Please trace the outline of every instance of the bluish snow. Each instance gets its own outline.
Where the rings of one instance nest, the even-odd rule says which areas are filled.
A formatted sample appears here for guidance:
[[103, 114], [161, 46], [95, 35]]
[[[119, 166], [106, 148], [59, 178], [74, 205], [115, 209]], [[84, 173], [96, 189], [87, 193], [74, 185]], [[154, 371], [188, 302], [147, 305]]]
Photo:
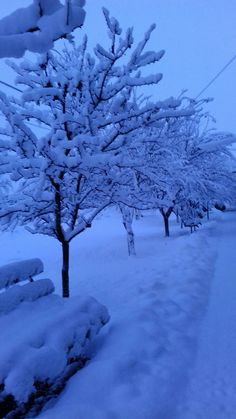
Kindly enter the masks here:
[[[160, 219], [155, 214], [148, 214], [141, 220], [135, 222], [137, 257], [128, 257], [124, 231], [117, 214], [107, 212], [94, 223], [92, 228], [74, 241], [71, 251], [71, 288], [73, 296], [90, 294], [108, 307], [111, 319], [95, 342], [91, 354], [91, 361], [69, 381], [65, 389], [54, 403], [38, 417], [46, 419], [130, 419], [235, 419], [236, 403], [236, 285], [235, 281], [236, 263], [235, 252], [236, 213], [227, 213], [216, 217], [216, 221], [206, 222], [198, 232], [192, 235], [178, 226], [173, 218], [171, 225], [172, 236], [168, 239], [164, 238]], [[19, 231], [11, 235], [3, 234], [4, 250], [1, 263], [12, 262], [22, 258], [39, 257], [45, 262], [45, 276], [52, 278], [58, 291], [60, 291], [60, 247], [50, 238], [30, 235], [26, 232]]]
[[236, 217], [235, 213], [227, 213], [217, 225], [214, 231], [214, 239], [218, 241], [218, 255], [209, 304], [206, 316], [202, 324], [196, 361], [195, 366], [192, 372], [192, 379], [186, 395], [186, 400], [179, 408], [179, 412], [178, 419], [235, 419], [236, 415], [236, 253]]

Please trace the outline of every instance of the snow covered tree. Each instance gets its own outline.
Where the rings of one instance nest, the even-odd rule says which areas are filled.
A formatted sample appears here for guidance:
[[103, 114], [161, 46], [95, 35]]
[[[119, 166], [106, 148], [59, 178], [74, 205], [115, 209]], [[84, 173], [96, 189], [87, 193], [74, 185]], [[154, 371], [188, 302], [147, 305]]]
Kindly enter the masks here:
[[[216, 202], [230, 202], [231, 196], [235, 190], [235, 180], [232, 174], [232, 169], [235, 164], [235, 160], [229, 148], [230, 144], [236, 140], [235, 136], [229, 133], [212, 132], [205, 129], [201, 130], [202, 121], [207, 115], [203, 112], [199, 111], [189, 118], [177, 122], [182, 124], [177, 129], [176, 139], [178, 160], [181, 165], [179, 170], [180, 188], [173, 209], [181, 218], [184, 225], [190, 227], [191, 231], [200, 224], [203, 217]], [[176, 121], [172, 121], [173, 126], [176, 125]]]
[[204, 105], [207, 100], [195, 101], [190, 100], [195, 111], [190, 115], [183, 116], [179, 118], [168, 118], [157, 126], [146, 129], [139, 139], [139, 146], [134, 149], [132, 143], [129, 151], [131, 158], [135, 161], [140, 156], [140, 165], [136, 164], [135, 170], [136, 194], [134, 194], [134, 207], [143, 209], [154, 208], [159, 209], [163, 219], [166, 237], [170, 235], [169, 224], [169, 219], [173, 211], [180, 216], [183, 224], [189, 227], [193, 230], [200, 224], [203, 217], [215, 203], [230, 203], [230, 197], [235, 196], [235, 178], [232, 173], [235, 163], [228, 147], [235, 140], [235, 136], [231, 134], [207, 131], [203, 122], [208, 115], [204, 110]]
[[[144, 51], [155, 25], [153, 25], [138, 45], [134, 46], [132, 29], [128, 29], [124, 37], [117, 20], [111, 17], [105, 8], [104, 13], [111, 45], [107, 49], [98, 44], [94, 50], [94, 55], [88, 54], [86, 37], [79, 47], [66, 49], [61, 53], [49, 52], [34, 63], [25, 60], [20, 65], [10, 64], [18, 75], [17, 80], [25, 89], [21, 99], [8, 98], [2, 93], [0, 97], [0, 107], [6, 121], [6, 127], [1, 130], [0, 150], [1, 154], [1, 173], [11, 173], [12, 180], [16, 182], [17, 193], [8, 195], [8, 203], [0, 212], [0, 218], [5, 225], [26, 224], [31, 231], [55, 237], [61, 243], [63, 255], [62, 273], [63, 297], [69, 297], [69, 245], [72, 240], [90, 226], [96, 215], [112, 203], [128, 200], [133, 187], [131, 162], [127, 157], [127, 145], [139, 138], [143, 130], [168, 118], [192, 112], [188, 110], [178, 109], [182, 101], [171, 99], [164, 102], [148, 103], [138, 106], [135, 97], [134, 90], [147, 85], [157, 85], [161, 79], [161, 74], [143, 76], [141, 72], [142, 68], [158, 62], [163, 57], [163, 52]], [[41, 135], [28, 125], [28, 121], [36, 120], [49, 130], [46, 135]]]
[[18, 9], [8, 16], [0, 20], [0, 58], [7, 57], [14, 57], [18, 58], [23, 56], [26, 51], [37, 52], [42, 53], [47, 51], [52, 47], [54, 42], [61, 38], [70, 38], [73, 30], [82, 26], [85, 18], [85, 12], [83, 8], [85, 0], [66, 0], [63, 5], [60, 0], [34, 0], [30, 6]]
[[177, 140], [178, 132], [177, 127], [181, 126], [186, 117], [188, 119], [191, 115], [183, 115], [173, 118], [176, 123], [174, 131], [170, 131], [170, 123], [168, 118], [157, 125], [145, 130], [139, 140], [139, 146], [134, 149], [131, 143], [130, 154], [131, 158], [138, 163], [134, 168], [135, 174], [135, 192], [132, 197], [134, 207], [140, 209], [158, 209], [163, 217], [165, 231], [165, 235], [169, 237], [169, 218], [172, 213], [177, 202], [180, 192], [183, 187], [184, 179], [182, 171], [181, 155], [176, 152], [177, 147], [175, 143]]
[[127, 234], [128, 254], [130, 255], [134, 255], [136, 254], [135, 249], [134, 232], [133, 231], [132, 224], [134, 216], [134, 208], [130, 207], [121, 203], [120, 202], [119, 207], [120, 211], [122, 215], [123, 224]]
[[10, 182], [8, 177], [3, 175], [0, 175], [0, 210], [2, 209], [7, 201], [7, 195], [8, 195], [11, 188], [11, 182]]

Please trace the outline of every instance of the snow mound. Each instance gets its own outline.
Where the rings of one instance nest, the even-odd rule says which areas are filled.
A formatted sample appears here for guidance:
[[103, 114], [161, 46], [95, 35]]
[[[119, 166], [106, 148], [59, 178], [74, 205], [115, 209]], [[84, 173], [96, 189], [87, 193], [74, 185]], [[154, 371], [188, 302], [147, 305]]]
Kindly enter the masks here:
[[32, 277], [39, 274], [43, 272], [44, 267], [42, 262], [40, 259], [34, 258], [35, 259], [23, 260], [25, 261], [16, 262], [9, 264], [0, 267], [0, 289], [13, 285], [19, 282], [27, 280], [32, 279]]
[[[67, 368], [75, 361], [88, 358], [87, 353], [90, 341], [109, 320], [107, 309], [91, 297], [77, 297], [65, 300], [54, 294], [38, 299], [33, 302], [23, 302], [10, 313], [0, 316], [1, 339], [2, 343], [0, 350], [0, 386], [3, 390], [0, 394], [0, 406], [9, 395], [14, 396], [14, 403], [20, 404], [28, 401], [37, 390], [37, 383], [46, 383], [49, 387], [59, 378], [64, 375]], [[29, 299], [34, 299], [34, 291], [29, 291], [30, 289], [38, 291], [37, 287], [43, 292], [51, 292], [53, 286], [49, 280], [40, 280], [23, 287], [17, 286], [7, 292], [13, 293], [15, 300], [19, 299], [19, 288], [24, 288], [23, 294]], [[5, 303], [1, 301], [3, 308]]]

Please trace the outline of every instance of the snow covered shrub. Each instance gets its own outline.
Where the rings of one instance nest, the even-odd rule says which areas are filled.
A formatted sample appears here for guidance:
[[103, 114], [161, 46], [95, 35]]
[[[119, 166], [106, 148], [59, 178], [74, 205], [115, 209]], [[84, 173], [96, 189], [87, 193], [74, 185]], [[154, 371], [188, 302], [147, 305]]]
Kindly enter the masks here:
[[49, 399], [59, 393], [70, 376], [83, 366], [89, 356], [89, 347], [92, 340], [109, 319], [109, 315], [106, 308], [90, 297], [77, 297], [66, 301], [54, 294], [54, 285], [50, 279], [43, 279], [33, 280], [33, 278], [43, 272], [43, 262], [39, 259], [30, 259], [8, 264], [0, 267], [0, 323], [2, 344], [0, 350], [0, 417], [18, 418], [23, 417], [29, 412], [34, 415]]
[[[61, 391], [69, 378], [84, 365], [90, 356], [90, 343], [100, 330], [110, 320], [106, 308], [90, 297], [75, 297], [65, 301], [57, 295], [51, 294], [25, 304], [20, 303], [12, 308], [10, 312], [0, 315], [1, 338], [3, 343], [0, 349], [0, 417], [18, 418], [33, 417], [40, 411], [44, 404]], [[38, 282], [42, 288], [42, 282], [50, 280], [39, 280], [24, 286], [14, 285], [9, 291], [28, 287], [28, 295]], [[9, 297], [16, 297], [12, 293]], [[4, 296], [4, 292], [0, 297]]]

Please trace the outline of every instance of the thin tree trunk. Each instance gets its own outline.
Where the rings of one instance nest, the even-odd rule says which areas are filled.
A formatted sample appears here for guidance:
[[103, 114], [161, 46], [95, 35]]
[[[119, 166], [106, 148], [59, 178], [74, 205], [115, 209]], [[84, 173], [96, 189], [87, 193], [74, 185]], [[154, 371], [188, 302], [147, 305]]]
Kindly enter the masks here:
[[129, 256], [132, 255], [136, 255], [135, 247], [134, 236], [133, 232], [132, 227], [130, 229], [130, 226], [126, 226], [128, 225], [124, 223], [124, 226], [126, 230], [127, 234], [127, 238], [128, 252]]
[[207, 220], [211, 219], [210, 218], [210, 214], [209, 207], [207, 207]]
[[134, 235], [132, 227], [132, 223], [134, 215], [134, 210], [129, 208], [125, 206], [120, 204], [119, 206], [122, 216], [123, 220], [123, 224], [126, 230], [127, 234], [128, 254], [131, 255], [136, 255]]
[[169, 227], [169, 217], [165, 215], [163, 215], [164, 221], [165, 232], [165, 236], [168, 237], [170, 236]]
[[176, 220], [178, 224], [180, 221], [179, 212], [177, 209], [176, 214]]
[[135, 218], [136, 220], [140, 220], [142, 218], [142, 214], [140, 210], [135, 210]]
[[160, 213], [162, 214], [164, 222], [165, 236], [168, 237], [170, 236], [169, 225], [169, 216], [171, 215], [173, 208], [171, 207], [165, 212], [163, 208], [160, 209]]
[[62, 271], [62, 282], [63, 298], [68, 298], [69, 296], [69, 242], [65, 242], [67, 241], [63, 242], [62, 243], [63, 260]]

